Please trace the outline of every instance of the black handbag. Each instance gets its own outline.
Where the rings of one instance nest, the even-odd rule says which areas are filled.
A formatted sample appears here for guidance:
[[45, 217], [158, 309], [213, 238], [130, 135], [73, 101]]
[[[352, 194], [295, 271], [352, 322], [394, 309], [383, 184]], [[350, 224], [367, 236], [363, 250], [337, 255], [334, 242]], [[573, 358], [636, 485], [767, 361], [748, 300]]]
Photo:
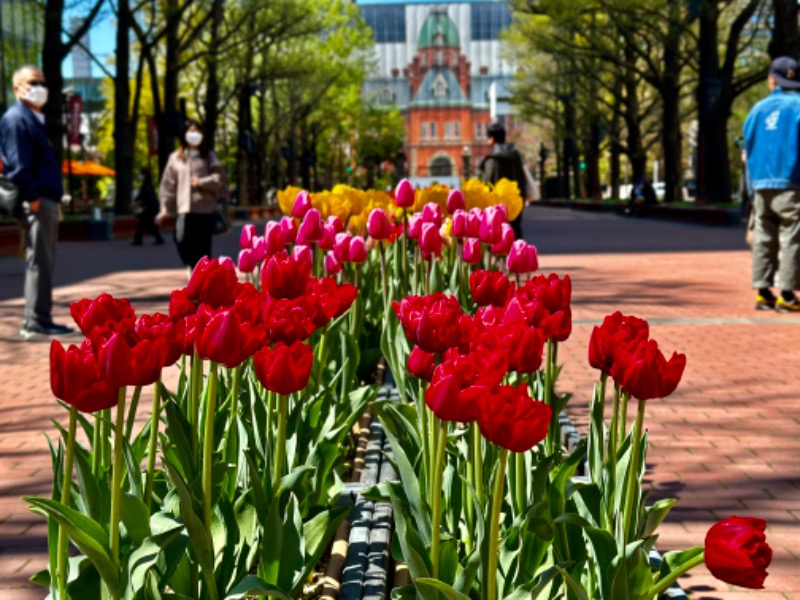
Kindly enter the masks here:
[[5, 177], [0, 177], [0, 215], [17, 218], [21, 217], [22, 211], [21, 203], [17, 186]]
[[231, 224], [227, 212], [226, 205], [218, 205], [212, 215], [213, 219], [212, 224], [212, 234], [217, 235], [228, 232], [231, 228]]

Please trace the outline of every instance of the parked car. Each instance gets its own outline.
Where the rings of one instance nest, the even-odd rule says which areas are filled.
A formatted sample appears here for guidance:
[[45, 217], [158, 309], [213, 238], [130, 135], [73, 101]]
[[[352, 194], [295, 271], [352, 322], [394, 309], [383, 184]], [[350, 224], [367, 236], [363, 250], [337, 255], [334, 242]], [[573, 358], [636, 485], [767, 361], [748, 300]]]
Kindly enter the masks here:
[[657, 200], [660, 202], [664, 200], [665, 196], [666, 189], [665, 182], [655, 182], [652, 186], [655, 192]]

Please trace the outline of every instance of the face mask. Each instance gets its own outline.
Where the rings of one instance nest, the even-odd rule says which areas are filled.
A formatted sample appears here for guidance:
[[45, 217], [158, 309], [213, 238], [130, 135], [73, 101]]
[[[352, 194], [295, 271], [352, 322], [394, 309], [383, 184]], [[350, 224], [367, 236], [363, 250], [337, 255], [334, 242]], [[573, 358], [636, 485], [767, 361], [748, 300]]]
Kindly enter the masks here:
[[199, 132], [194, 131], [190, 131], [186, 133], [185, 139], [188, 145], [193, 146], [199, 146], [202, 142], [203, 138], [203, 134]]
[[46, 87], [36, 86], [28, 89], [23, 98], [29, 102], [29, 103], [38, 108], [43, 106], [47, 103], [48, 97], [48, 90]]

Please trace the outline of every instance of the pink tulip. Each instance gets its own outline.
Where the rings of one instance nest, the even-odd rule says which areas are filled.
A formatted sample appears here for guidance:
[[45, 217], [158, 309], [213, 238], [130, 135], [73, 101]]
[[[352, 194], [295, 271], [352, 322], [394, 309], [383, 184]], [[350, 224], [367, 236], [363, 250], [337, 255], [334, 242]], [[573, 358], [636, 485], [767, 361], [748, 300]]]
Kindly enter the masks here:
[[507, 222], [508, 220], [508, 209], [507, 205], [503, 204], [499, 204], [494, 206], [494, 208], [502, 213], [504, 221]]
[[386, 240], [390, 235], [391, 231], [388, 219], [383, 209], [377, 208], [372, 210], [368, 217], [367, 228], [370, 237], [376, 240]]
[[285, 216], [281, 219], [280, 224], [284, 237], [285, 244], [295, 244], [298, 231], [298, 227], [297, 222], [294, 218]]
[[240, 249], [252, 249], [253, 240], [257, 235], [257, 230], [254, 224], [246, 224], [241, 231], [239, 243], [240, 243]]
[[501, 240], [502, 232], [502, 225], [505, 221], [503, 214], [494, 207], [489, 207], [484, 211], [482, 219], [479, 226], [479, 237], [482, 242], [489, 244], [493, 244], [497, 243]]
[[316, 209], [308, 209], [298, 230], [296, 243], [302, 245], [308, 245], [319, 242], [323, 238], [324, 232], [320, 212]]
[[443, 220], [441, 208], [436, 204], [432, 203], [428, 203], [423, 207], [422, 216], [422, 221], [425, 223], [432, 223], [441, 228], [442, 220]]
[[285, 249], [286, 244], [283, 230], [281, 224], [273, 221], [266, 224], [264, 240], [265, 238], [267, 255], [271, 256]]
[[253, 250], [249, 248], [240, 250], [238, 260], [238, 268], [241, 273], [250, 273], [254, 271], [256, 264], [254, 257]]
[[454, 214], [456, 210], [465, 210], [465, 201], [463, 193], [459, 189], [454, 189], [450, 191], [447, 200], [446, 205], [447, 213]]
[[433, 223], [423, 223], [421, 227], [421, 231], [419, 243], [421, 250], [424, 252], [438, 256], [441, 254], [442, 248], [442, 238], [438, 227]]
[[335, 234], [333, 252], [337, 259], [341, 262], [349, 262], [351, 240], [353, 239], [350, 234], [342, 232]]
[[414, 189], [411, 183], [408, 179], [404, 179], [399, 182], [395, 191], [395, 200], [398, 207], [406, 208], [413, 207], [415, 200], [415, 194]]
[[311, 247], [299, 244], [294, 246], [292, 253], [292, 257], [297, 261], [301, 263], [305, 263], [309, 268], [313, 268], [313, 253]]
[[507, 223], [502, 223], [502, 232], [500, 241], [491, 246], [491, 252], [496, 255], [506, 255], [510, 252], [514, 239], [514, 232], [512, 227]]
[[415, 213], [408, 218], [408, 237], [413, 240], [418, 240], [421, 232], [421, 226], [423, 221], [421, 214]]
[[480, 224], [483, 219], [483, 211], [478, 208], [474, 208], [469, 211], [468, 216], [468, 237], [478, 237], [479, 235]]
[[334, 248], [334, 239], [336, 234], [333, 229], [326, 224], [323, 227], [323, 237], [319, 242], [319, 246], [322, 250], [329, 251]]
[[452, 212], [452, 235], [456, 238], [463, 238], [468, 236], [468, 213], [460, 208]]
[[235, 270], [235, 265], [232, 258], [224, 255], [219, 257], [218, 261], [220, 266], [223, 266], [228, 269]]
[[532, 273], [538, 269], [538, 257], [536, 247], [527, 243], [523, 240], [517, 240], [513, 243], [507, 259], [507, 267], [510, 272], [518, 274]]
[[462, 253], [462, 260], [469, 264], [477, 264], [481, 262], [482, 257], [481, 244], [479, 240], [474, 238], [469, 238], [464, 241]]
[[327, 218], [325, 225], [333, 229], [334, 234], [340, 233], [344, 231], [344, 225], [342, 221], [337, 215], [332, 215]]
[[340, 262], [336, 257], [333, 252], [329, 252], [325, 255], [324, 262], [324, 268], [326, 273], [331, 276], [338, 274], [342, 270], [342, 266]]
[[269, 256], [267, 243], [264, 237], [259, 236], [253, 239], [253, 259], [258, 265], [262, 262]]
[[299, 192], [293, 205], [292, 214], [295, 218], [303, 219], [308, 211], [312, 208], [311, 198], [307, 191], [304, 190]]
[[362, 263], [366, 260], [367, 256], [366, 244], [362, 237], [353, 237], [350, 242], [349, 247], [349, 261], [355, 263]]

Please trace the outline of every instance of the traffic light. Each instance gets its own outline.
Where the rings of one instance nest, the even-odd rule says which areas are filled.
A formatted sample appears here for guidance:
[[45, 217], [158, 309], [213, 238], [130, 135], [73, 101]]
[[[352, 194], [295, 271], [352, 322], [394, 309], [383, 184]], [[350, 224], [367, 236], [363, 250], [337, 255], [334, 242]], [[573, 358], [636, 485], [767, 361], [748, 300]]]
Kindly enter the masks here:
[[579, 166], [581, 171], [586, 169], [586, 162], [582, 160], [581, 160]]
[[352, 174], [353, 170], [353, 166], [349, 164], [348, 164], [346, 168], [346, 170], [348, 174]]

